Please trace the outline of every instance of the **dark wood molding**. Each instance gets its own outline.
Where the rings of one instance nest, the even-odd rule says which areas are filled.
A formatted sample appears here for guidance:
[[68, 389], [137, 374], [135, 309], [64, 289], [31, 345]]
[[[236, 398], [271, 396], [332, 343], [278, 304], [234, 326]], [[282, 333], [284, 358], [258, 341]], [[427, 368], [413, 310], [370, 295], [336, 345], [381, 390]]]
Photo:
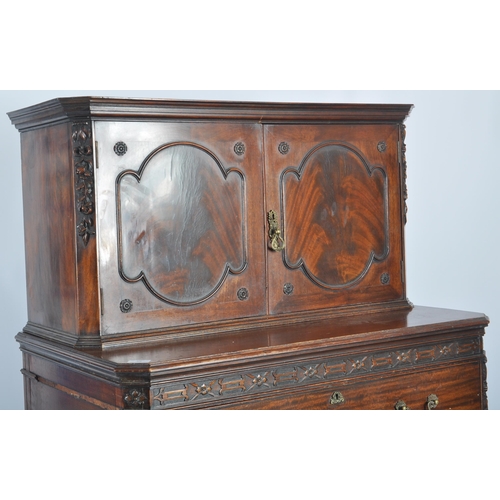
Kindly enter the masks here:
[[13, 124], [21, 131], [54, 124], [63, 121], [80, 121], [88, 119], [114, 119], [127, 120], [176, 119], [203, 120], [258, 121], [262, 123], [304, 123], [308, 122], [319, 123], [399, 122], [405, 120], [414, 105], [402, 104], [382, 104], [284, 103], [213, 101], [189, 101], [162, 99], [130, 99], [99, 97], [70, 97], [55, 99], [19, 110], [8, 113]]

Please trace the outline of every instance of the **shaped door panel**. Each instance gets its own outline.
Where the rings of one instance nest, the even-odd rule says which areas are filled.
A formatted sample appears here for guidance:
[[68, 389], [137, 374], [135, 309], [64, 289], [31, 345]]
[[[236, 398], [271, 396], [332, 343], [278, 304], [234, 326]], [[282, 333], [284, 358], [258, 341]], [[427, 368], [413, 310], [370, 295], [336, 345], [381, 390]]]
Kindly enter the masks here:
[[176, 142], [160, 146], [147, 157], [138, 171], [126, 170], [118, 175], [116, 185], [116, 203], [118, 242], [118, 271], [123, 280], [129, 283], [142, 281], [148, 290], [159, 299], [171, 305], [186, 306], [204, 302], [219, 290], [229, 274], [239, 274], [247, 267], [245, 211], [244, 195], [245, 181], [243, 173], [237, 169], [226, 170], [215, 155], [210, 151], [194, 143]]
[[401, 226], [400, 181], [397, 148], [398, 128], [392, 125], [362, 126], [294, 126], [267, 126], [265, 133], [267, 210], [276, 211], [285, 248], [277, 253], [268, 248], [269, 286], [269, 313], [318, 309], [403, 299]]

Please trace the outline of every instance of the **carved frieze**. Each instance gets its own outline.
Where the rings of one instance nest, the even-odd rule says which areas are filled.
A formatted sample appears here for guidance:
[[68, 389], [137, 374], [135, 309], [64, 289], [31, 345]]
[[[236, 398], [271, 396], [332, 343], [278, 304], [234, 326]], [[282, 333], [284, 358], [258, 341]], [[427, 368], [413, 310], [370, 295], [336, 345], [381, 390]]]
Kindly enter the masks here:
[[479, 338], [452, 341], [448, 344], [438, 344], [400, 350], [378, 352], [374, 353], [340, 356], [328, 359], [316, 360], [310, 363], [297, 365], [287, 364], [276, 367], [267, 367], [247, 372], [225, 374], [221, 377], [213, 376], [209, 379], [193, 380], [193, 379], [151, 388], [152, 409], [159, 409], [180, 406], [194, 402], [198, 403], [209, 399], [213, 401], [230, 397], [238, 397], [257, 392], [266, 393], [286, 387], [316, 384], [330, 380], [338, 380], [346, 377], [353, 378], [372, 373], [380, 373], [422, 366], [451, 359], [473, 356], [483, 353]]

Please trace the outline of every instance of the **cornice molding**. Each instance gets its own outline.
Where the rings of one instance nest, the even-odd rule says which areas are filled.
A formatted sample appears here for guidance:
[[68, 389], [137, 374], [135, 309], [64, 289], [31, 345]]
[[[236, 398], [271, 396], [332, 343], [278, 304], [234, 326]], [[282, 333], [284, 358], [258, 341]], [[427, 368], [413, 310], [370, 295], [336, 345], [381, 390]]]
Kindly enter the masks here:
[[260, 123], [342, 123], [385, 122], [402, 123], [410, 113], [414, 105], [404, 104], [318, 103], [306, 103], [231, 101], [184, 100], [98, 97], [68, 97], [55, 99], [8, 113], [9, 117], [18, 130], [22, 131], [69, 121], [94, 119], [109, 120], [175, 119], [198, 120], [220, 119], [234, 121], [256, 121]]

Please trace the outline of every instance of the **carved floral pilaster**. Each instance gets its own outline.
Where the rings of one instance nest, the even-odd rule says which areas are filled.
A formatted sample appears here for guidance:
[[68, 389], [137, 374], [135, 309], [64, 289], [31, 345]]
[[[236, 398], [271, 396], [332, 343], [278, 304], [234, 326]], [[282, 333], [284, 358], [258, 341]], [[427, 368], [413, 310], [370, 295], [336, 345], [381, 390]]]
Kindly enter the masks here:
[[87, 246], [91, 236], [95, 235], [94, 222], [95, 203], [94, 188], [94, 165], [91, 127], [87, 121], [82, 123], [74, 123], [72, 130], [73, 152], [73, 158], [75, 173], [75, 188], [77, 215], [77, 230], [78, 236], [82, 239], [84, 246]]
[[406, 136], [406, 127], [403, 123], [401, 126], [401, 147], [400, 145], [401, 153], [401, 163], [403, 183], [403, 188], [404, 210], [404, 223], [407, 224], [407, 214], [408, 210], [407, 203], [408, 196], [407, 181], [407, 173], [406, 150], [406, 146], [405, 142]]
[[485, 351], [483, 349], [482, 364], [482, 409], [484, 410], [488, 410], [488, 403], [487, 392], [488, 388], [487, 379], [487, 359]]

